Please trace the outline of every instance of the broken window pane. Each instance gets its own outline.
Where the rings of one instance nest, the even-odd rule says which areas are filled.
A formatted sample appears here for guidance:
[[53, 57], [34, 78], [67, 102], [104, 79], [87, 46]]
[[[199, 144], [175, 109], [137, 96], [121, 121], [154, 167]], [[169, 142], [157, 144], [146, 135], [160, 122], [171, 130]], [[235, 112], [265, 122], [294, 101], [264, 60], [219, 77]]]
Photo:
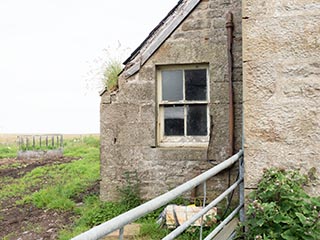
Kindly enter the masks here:
[[207, 105], [188, 105], [187, 108], [187, 135], [190, 136], [206, 136], [207, 134]]
[[162, 71], [162, 100], [172, 101], [176, 101], [183, 100], [183, 77], [182, 70], [172, 70], [168, 71]]
[[172, 105], [174, 106], [165, 106], [164, 109], [164, 135], [167, 136], [183, 136], [184, 134], [184, 107], [182, 106], [176, 106]]
[[185, 70], [185, 82], [186, 100], [207, 100], [207, 84], [206, 69], [198, 69], [196, 70]]

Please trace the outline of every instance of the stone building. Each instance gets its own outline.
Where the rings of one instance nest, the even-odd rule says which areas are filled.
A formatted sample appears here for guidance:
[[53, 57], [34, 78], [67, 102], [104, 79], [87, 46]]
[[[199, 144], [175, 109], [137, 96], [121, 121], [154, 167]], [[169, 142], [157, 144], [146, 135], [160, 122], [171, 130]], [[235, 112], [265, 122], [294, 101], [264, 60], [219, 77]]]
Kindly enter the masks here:
[[[229, 141], [229, 106], [228, 43], [226, 21], [226, 16], [229, 11], [233, 14], [233, 45], [232, 50], [234, 62], [233, 66], [234, 106], [234, 149], [238, 151], [241, 147], [242, 56], [241, 29], [241, 1], [219, 0], [183, 0], [178, 3], [125, 62], [125, 68], [119, 78], [118, 91], [110, 93], [106, 90], [101, 97], [101, 198], [105, 200], [115, 199], [118, 193], [117, 187], [122, 185], [125, 180], [123, 175], [127, 172], [136, 172], [140, 183], [142, 197], [146, 199], [154, 197], [184, 182], [208, 169], [227, 158], [230, 152]], [[224, 189], [227, 185], [226, 176], [221, 176], [213, 185], [218, 189]]]
[[[139, 180], [143, 197], [147, 199], [158, 195], [186, 181], [226, 159], [233, 150], [240, 150], [243, 141], [245, 160], [245, 186], [247, 190], [255, 189], [264, 169], [272, 166], [298, 169], [312, 176], [313, 181], [308, 190], [315, 195], [320, 195], [320, 186], [318, 176], [320, 169], [320, 66], [319, 62], [320, 48], [320, 1], [314, 0], [180, 0], [176, 6], [159, 24], [125, 62], [125, 68], [120, 76], [118, 90], [112, 93], [105, 91], [101, 96], [101, 197], [104, 201], [117, 198], [117, 187], [125, 182], [124, 172], [136, 172]], [[223, 174], [212, 185], [217, 191], [227, 187], [227, 174]], [[229, 49], [227, 16], [233, 15], [233, 26], [231, 56]], [[229, 84], [231, 76], [228, 70], [232, 70], [233, 101], [229, 93]], [[230, 119], [234, 120], [232, 141], [230, 137]], [[230, 56], [234, 60], [230, 68]], [[234, 109], [232, 118], [229, 109]]]
[[255, 188], [258, 180], [261, 176], [263, 169], [273, 166], [277, 167], [298, 169], [303, 173], [309, 173], [312, 181], [308, 191], [314, 195], [320, 195], [319, 173], [320, 169], [320, 40], [320, 0], [272, 0], [268, 1], [260, 0], [244, 0], [243, 5], [243, 76], [244, 135], [245, 141], [244, 147], [246, 171], [245, 185], [248, 190]]

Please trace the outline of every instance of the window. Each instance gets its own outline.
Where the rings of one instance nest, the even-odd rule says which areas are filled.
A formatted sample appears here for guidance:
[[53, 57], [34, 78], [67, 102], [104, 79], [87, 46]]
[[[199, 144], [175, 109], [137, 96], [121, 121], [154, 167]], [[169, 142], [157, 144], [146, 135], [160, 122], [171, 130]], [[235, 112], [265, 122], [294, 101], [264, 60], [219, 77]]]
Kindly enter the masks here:
[[157, 72], [158, 86], [158, 141], [160, 146], [207, 146], [209, 138], [209, 115], [208, 100], [209, 92], [208, 81], [209, 83], [207, 65], [190, 66], [159, 67]]

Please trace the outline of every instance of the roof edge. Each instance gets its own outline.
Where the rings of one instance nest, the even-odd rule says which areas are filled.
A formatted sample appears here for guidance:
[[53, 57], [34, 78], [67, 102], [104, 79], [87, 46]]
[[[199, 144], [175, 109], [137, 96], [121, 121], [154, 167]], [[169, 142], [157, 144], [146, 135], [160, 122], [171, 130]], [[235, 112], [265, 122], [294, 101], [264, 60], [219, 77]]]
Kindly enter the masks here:
[[179, 1], [169, 12], [160, 22], [148, 35], [143, 41], [131, 54], [123, 63], [125, 65], [133, 59], [138, 53], [143, 46], [154, 34], [164, 23], [175, 11], [182, 3], [185, 0], [179, 0]]
[[[126, 65], [124, 71], [127, 77], [131, 76], [140, 70], [140, 68], [153, 54], [172, 33], [181, 23], [192, 11], [200, 2], [202, 0], [179, 0], [178, 4], [174, 7], [158, 25], [152, 30], [148, 36], [130, 56], [123, 64]], [[136, 59], [139, 55], [139, 57], [136, 61]]]

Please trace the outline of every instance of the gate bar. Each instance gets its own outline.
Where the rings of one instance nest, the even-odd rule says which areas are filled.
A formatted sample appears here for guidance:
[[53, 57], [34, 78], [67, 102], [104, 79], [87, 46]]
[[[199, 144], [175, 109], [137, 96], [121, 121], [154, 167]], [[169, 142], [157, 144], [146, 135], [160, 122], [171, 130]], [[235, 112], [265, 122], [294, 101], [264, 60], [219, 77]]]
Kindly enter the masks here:
[[198, 219], [205, 214], [211, 209], [215, 206], [237, 187], [243, 180], [243, 178], [242, 178], [238, 180], [225, 191], [220, 195], [204, 208], [200, 211], [192, 216], [192, 217], [177, 228], [164, 238], [161, 240], [171, 240], [178, 236], [184, 231], [193, 223]]
[[237, 161], [242, 156], [243, 152], [241, 149], [238, 153], [214, 167], [194, 178], [170, 191], [151, 200], [131, 210], [120, 215], [85, 232], [71, 239], [74, 240], [95, 240], [103, 237], [128, 224], [168, 203], [184, 193], [192, 189], [208, 179], [214, 176], [223, 170], [229, 167]]

